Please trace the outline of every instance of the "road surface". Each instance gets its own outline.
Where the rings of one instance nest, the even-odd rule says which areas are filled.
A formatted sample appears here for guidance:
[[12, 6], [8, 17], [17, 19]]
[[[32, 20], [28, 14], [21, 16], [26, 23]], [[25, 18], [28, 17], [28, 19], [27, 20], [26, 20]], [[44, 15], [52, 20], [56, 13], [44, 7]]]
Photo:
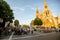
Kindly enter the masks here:
[[[55, 33], [57, 32], [47, 33], [38, 33], [37, 31], [37, 33], [29, 35], [30, 34], [26, 35], [13, 35], [11, 40], [60, 40], [60, 33], [59, 32]], [[0, 40], [9, 40], [9, 35], [8, 37], [0, 38]]]

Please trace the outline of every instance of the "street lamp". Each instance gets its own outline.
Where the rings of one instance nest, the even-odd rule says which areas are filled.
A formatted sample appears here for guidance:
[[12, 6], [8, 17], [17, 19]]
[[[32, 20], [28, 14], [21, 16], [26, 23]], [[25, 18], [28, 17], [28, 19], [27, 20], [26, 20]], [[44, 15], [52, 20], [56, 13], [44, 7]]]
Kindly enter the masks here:
[[30, 22], [30, 33], [31, 35], [32, 28], [32, 24]]

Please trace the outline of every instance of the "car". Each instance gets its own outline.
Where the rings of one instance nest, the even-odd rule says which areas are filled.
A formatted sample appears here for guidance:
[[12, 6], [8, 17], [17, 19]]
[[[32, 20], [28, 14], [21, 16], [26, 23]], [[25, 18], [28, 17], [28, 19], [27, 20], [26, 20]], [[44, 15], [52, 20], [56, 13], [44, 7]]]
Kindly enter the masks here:
[[57, 31], [55, 32], [60, 32], [60, 28], [59, 28], [55, 30]]
[[51, 28], [52, 32], [56, 32], [56, 29], [52, 28], [52, 30]]
[[27, 29], [28, 34], [30, 31], [30, 29]]
[[37, 29], [34, 29], [34, 31], [37, 31]]
[[22, 27], [23, 31], [23, 34], [27, 34], [31, 31], [29, 29], [23, 28]]
[[48, 30], [43, 30], [44, 33], [49, 33], [53, 31], [51, 30], [46, 29]]

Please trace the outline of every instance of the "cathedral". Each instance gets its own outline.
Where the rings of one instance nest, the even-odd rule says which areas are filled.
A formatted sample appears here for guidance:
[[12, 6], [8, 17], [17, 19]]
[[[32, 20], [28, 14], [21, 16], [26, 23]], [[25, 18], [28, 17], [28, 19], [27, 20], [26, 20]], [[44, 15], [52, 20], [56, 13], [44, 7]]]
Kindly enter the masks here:
[[38, 10], [38, 7], [36, 7], [36, 19], [37, 17], [40, 18], [42, 20], [43, 24], [42, 26], [45, 27], [49, 27], [49, 28], [53, 27], [58, 28], [58, 24], [60, 23], [59, 19], [60, 21], [60, 18], [58, 16], [56, 17], [53, 16], [52, 13], [49, 8], [46, 2], [46, 0], [44, 0], [44, 9], [41, 11]]

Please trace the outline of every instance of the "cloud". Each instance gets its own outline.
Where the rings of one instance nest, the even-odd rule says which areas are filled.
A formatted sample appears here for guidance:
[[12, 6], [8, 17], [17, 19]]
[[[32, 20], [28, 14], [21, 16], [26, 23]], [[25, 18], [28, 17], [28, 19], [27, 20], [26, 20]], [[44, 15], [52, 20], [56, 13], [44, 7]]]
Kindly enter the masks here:
[[23, 7], [15, 6], [10, 7], [12, 8], [14, 12], [23, 12], [27, 10], [35, 10], [35, 7], [32, 7], [31, 5], [27, 5]]
[[22, 11], [26, 10], [23, 8], [22, 8], [18, 8]]
[[36, 9], [32, 7], [31, 9], [34, 10]]
[[24, 11], [25, 9], [21, 7], [19, 7], [15, 6], [17, 7], [12, 7], [12, 8], [14, 11], [19, 10], [20, 11]]
[[28, 8], [32, 10], [36, 10], [35, 9], [34, 5], [33, 7], [30, 5], [26, 5], [25, 8]]

